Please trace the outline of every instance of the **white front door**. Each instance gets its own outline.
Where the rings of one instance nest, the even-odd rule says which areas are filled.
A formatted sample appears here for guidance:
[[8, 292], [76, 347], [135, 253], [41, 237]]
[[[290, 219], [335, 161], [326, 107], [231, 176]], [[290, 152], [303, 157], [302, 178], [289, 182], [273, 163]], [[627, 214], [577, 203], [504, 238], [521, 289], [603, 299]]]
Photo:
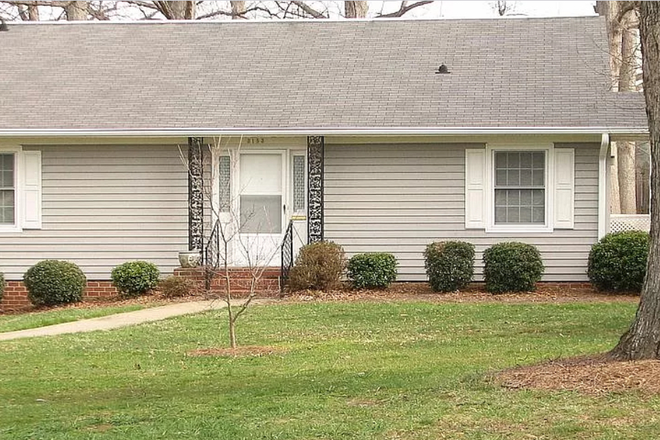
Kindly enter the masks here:
[[240, 152], [239, 163], [238, 193], [239, 213], [239, 239], [234, 248], [238, 265], [245, 266], [280, 266], [280, 247], [285, 227], [284, 209], [285, 197], [285, 153], [281, 151], [269, 151], [267, 152]]

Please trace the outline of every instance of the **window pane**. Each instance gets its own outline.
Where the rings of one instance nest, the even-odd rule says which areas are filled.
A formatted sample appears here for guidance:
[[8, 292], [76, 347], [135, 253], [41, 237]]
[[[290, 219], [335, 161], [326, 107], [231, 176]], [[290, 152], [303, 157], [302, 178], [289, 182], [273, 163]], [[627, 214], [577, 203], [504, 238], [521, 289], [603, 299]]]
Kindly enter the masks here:
[[508, 207], [507, 210], [507, 223], [518, 223], [520, 222], [519, 215], [519, 207], [515, 206], [517, 207]]
[[0, 224], [14, 224], [14, 190], [0, 190]]
[[282, 199], [281, 195], [254, 195], [256, 196], [240, 195], [240, 211], [241, 233], [249, 233], [276, 234], [282, 232]]
[[545, 167], [545, 154], [542, 152], [534, 152], [533, 155], [533, 167], [537, 169], [544, 169]]
[[534, 170], [531, 185], [534, 186], [544, 186], [544, 171], [542, 170]]
[[526, 152], [522, 153], [520, 153], [520, 167], [523, 168], [532, 168], [532, 153]]
[[519, 168], [520, 160], [520, 153], [510, 152], [508, 153], [507, 154], [507, 164], [508, 168]]
[[219, 204], [220, 212], [229, 212], [231, 203], [231, 158], [228, 156], [220, 156], [219, 161], [219, 184], [220, 202]]
[[501, 152], [496, 152], [495, 154], [495, 158], [496, 168], [500, 169], [502, 168], [506, 168], [507, 166], [507, 153]]
[[305, 156], [293, 156], [293, 193], [294, 211], [303, 211], [305, 208]]
[[495, 212], [495, 223], [497, 224], [502, 223], [506, 223], [507, 221], [506, 212], [506, 208], [504, 207], [496, 207]]
[[509, 169], [508, 173], [507, 184], [509, 186], [520, 186], [520, 171], [516, 169], [516, 170]]
[[14, 154], [0, 154], [0, 187], [5, 188], [14, 188]]
[[495, 182], [496, 186], [506, 186], [507, 184], [507, 172], [505, 169], [501, 170], [497, 169], [499, 170], [496, 170], [496, 180]]
[[521, 206], [520, 211], [520, 222], [523, 223], [531, 223], [532, 221], [532, 207], [530, 206]]

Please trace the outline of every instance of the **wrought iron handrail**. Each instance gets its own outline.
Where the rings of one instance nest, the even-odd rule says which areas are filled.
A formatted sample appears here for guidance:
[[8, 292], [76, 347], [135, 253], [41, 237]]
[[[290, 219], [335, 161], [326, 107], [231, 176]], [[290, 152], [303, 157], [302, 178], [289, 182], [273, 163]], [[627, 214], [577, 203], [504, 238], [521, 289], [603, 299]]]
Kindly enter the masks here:
[[281, 246], [281, 276], [280, 291], [282, 294], [286, 286], [291, 268], [293, 265], [294, 248], [293, 239], [293, 219], [289, 223], [284, 235]]
[[219, 221], [216, 221], [213, 227], [207, 243], [204, 249], [203, 260], [203, 264], [208, 267], [216, 267], [219, 263], [219, 252], [220, 248], [219, 243]]

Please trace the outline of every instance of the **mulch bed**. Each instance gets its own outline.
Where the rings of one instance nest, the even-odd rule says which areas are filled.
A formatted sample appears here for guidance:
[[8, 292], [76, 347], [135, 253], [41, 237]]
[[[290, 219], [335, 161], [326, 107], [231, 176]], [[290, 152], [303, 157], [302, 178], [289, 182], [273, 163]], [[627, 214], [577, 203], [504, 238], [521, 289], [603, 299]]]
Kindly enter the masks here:
[[307, 291], [293, 293], [285, 296], [284, 300], [295, 302], [320, 301], [394, 301], [417, 300], [436, 302], [469, 303], [553, 303], [580, 302], [627, 302], [636, 303], [639, 299], [639, 294], [615, 294], [604, 292], [599, 292], [587, 284], [555, 283], [540, 283], [535, 292], [510, 293], [494, 295], [486, 292], [483, 283], [474, 283], [464, 290], [459, 292], [441, 293], [434, 292], [427, 283], [395, 283], [385, 290], [353, 290], [347, 289], [332, 291]]
[[282, 354], [286, 352], [286, 350], [280, 347], [260, 346], [239, 346], [235, 348], [212, 348], [198, 349], [188, 352], [187, 355], [191, 357], [259, 357], [276, 354]]
[[610, 359], [605, 355], [597, 355], [555, 360], [536, 365], [519, 367], [503, 371], [494, 376], [495, 383], [509, 389], [527, 389], [575, 391], [588, 395], [601, 395], [618, 392], [635, 391], [645, 395], [660, 395], [660, 360], [630, 361], [615, 361]]

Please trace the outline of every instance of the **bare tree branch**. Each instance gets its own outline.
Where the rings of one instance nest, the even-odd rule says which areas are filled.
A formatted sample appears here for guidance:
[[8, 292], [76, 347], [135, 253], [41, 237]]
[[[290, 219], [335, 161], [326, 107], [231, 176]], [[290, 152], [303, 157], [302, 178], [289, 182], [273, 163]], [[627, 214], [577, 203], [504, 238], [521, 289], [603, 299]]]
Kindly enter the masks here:
[[402, 2], [400, 7], [397, 11], [390, 13], [376, 16], [376, 18], [394, 18], [401, 17], [410, 11], [421, 6], [432, 3], [434, 2], [430, 0], [425, 0], [423, 1], [419, 1], [408, 5], [407, 2]]
[[320, 19], [324, 19], [328, 18], [327, 16], [320, 12], [312, 8], [306, 4], [302, 1], [292, 1], [291, 3], [295, 5], [306, 13], [314, 18]]

